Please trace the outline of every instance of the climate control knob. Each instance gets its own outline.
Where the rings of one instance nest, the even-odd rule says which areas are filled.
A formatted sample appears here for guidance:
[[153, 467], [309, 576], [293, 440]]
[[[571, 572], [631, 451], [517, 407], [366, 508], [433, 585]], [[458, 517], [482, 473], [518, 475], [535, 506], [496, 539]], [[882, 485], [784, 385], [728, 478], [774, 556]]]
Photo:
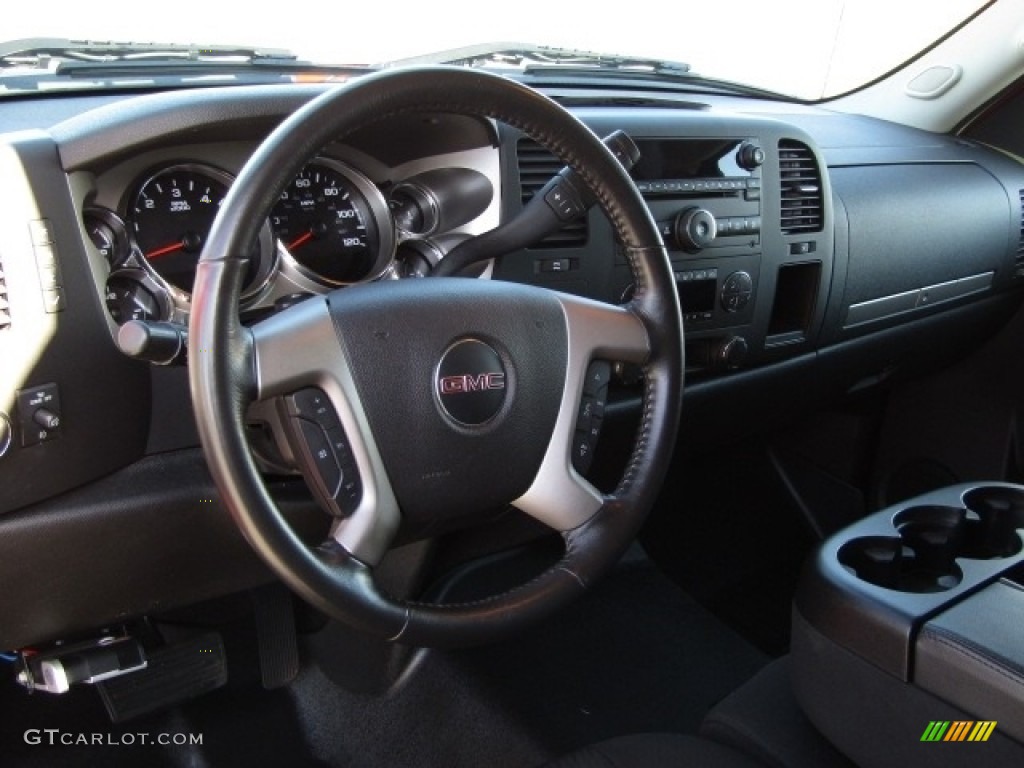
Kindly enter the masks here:
[[691, 252], [697, 252], [711, 245], [717, 234], [717, 224], [713, 215], [708, 210], [697, 207], [693, 207], [682, 210], [677, 216], [674, 223], [674, 236], [678, 245], [685, 250]]
[[746, 339], [741, 336], [730, 336], [720, 343], [715, 350], [715, 362], [718, 367], [729, 370], [734, 370], [740, 368], [746, 359], [749, 348]]

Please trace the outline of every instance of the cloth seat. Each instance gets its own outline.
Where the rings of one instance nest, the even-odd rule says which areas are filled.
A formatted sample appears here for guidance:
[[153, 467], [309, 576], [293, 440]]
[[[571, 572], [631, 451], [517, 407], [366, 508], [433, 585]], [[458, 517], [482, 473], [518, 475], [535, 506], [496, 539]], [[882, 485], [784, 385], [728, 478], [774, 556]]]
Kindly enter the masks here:
[[549, 764], [544, 768], [765, 768], [765, 764], [756, 761], [730, 748], [699, 737], [674, 734], [635, 734], [612, 739], [584, 747]]

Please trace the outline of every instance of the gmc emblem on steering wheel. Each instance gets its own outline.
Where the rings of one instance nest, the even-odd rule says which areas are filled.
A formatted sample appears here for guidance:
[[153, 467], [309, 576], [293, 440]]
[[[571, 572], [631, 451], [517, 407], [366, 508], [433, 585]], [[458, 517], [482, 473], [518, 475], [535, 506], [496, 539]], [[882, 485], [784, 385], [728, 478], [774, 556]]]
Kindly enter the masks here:
[[443, 413], [456, 423], [463, 426], [481, 426], [498, 414], [505, 402], [507, 390], [507, 375], [501, 358], [492, 346], [478, 339], [469, 338], [457, 341], [448, 348], [442, 356], [434, 375], [434, 387], [437, 400]]
[[439, 390], [441, 395], [488, 390], [503, 390], [505, 386], [505, 373], [486, 373], [475, 376], [469, 375], [446, 376], [439, 380]]

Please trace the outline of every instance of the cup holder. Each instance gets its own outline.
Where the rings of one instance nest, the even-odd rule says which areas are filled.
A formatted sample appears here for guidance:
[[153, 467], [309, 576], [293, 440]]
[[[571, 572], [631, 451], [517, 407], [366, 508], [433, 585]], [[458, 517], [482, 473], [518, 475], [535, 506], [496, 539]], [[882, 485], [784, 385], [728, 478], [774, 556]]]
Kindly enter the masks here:
[[898, 512], [892, 521], [897, 536], [866, 536], [852, 539], [841, 546], [838, 553], [839, 562], [868, 583], [902, 592], [921, 593], [941, 592], [956, 587], [963, 580], [963, 572], [956, 562], [958, 558], [973, 560], [993, 560], [1017, 556], [1024, 548], [1019, 530], [1024, 528], [1024, 490], [1012, 487], [982, 486], [968, 491], [962, 496], [963, 506], [924, 505], [909, 507]]
[[979, 487], [965, 493], [962, 499], [968, 512], [963, 556], [975, 559], [991, 559], [1011, 557], [1019, 553], [1022, 548], [1021, 538], [1017, 531], [1024, 527], [1024, 491], [1007, 487]]
[[963, 546], [966, 523], [966, 512], [963, 508], [940, 506], [921, 506], [905, 509], [896, 515], [894, 523], [898, 536], [892, 537], [878, 536], [856, 538], [844, 544], [838, 552], [839, 561], [866, 582], [897, 591], [916, 593], [931, 593], [945, 591], [956, 587], [963, 580], [963, 574], [956, 562]]

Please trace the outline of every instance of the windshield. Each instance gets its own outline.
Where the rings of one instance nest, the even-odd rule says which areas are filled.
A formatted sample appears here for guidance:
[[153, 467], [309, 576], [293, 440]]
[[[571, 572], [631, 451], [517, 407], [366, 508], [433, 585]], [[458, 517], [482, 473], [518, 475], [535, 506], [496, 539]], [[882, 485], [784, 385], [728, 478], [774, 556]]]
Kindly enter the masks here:
[[[20, 4], [17, 14], [7, 14], [0, 37], [7, 41], [29, 38], [231, 46], [290, 50], [300, 61], [320, 65], [373, 65], [506, 40], [529, 46], [550, 46], [689, 64], [689, 79], [699, 76], [735, 82], [801, 99], [818, 100], [850, 91], [876, 78], [917, 54], [986, 4], [983, 0], [953, 0], [924, 4], [917, 0], [718, 0], [714, 2], [635, 0], [614, 6], [522, 0], [509, 5], [463, 0], [369, 2], [295, 5], [266, 2], [177, 0], [170, 4], [147, 4], [132, 0], [52, 0], [46, 3]], [[51, 59], [9, 62], [0, 72], [0, 83], [32, 69], [55, 73]], [[474, 61], [473, 65], [510, 66], [510, 61]], [[566, 66], [565, 62], [529, 62], [529, 67]], [[114, 81], [100, 79], [91, 85], [111, 85]], [[45, 87], [63, 87], [57, 77]], [[80, 80], [67, 87], [90, 87]]]

